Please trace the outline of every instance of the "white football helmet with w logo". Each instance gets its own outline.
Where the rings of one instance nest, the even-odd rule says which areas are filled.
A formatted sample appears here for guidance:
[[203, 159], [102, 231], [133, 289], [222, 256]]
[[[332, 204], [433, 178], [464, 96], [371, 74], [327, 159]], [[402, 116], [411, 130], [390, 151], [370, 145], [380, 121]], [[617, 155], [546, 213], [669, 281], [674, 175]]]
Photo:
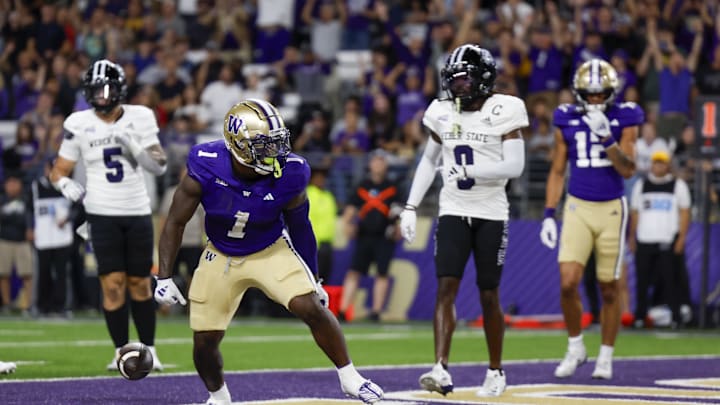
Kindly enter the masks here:
[[276, 177], [280, 177], [287, 156], [290, 152], [290, 133], [278, 111], [273, 105], [263, 100], [255, 99], [249, 99], [236, 104], [230, 108], [225, 117], [223, 133], [226, 146], [233, 156], [240, 164], [252, 168], [258, 173], [263, 175], [272, 174]]

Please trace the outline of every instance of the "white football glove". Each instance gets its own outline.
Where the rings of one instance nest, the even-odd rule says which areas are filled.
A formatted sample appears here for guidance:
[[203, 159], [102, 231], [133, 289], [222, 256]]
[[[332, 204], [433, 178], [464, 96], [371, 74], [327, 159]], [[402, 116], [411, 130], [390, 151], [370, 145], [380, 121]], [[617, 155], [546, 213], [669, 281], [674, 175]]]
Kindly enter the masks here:
[[129, 150], [132, 156], [136, 156], [144, 150], [131, 134], [125, 132], [115, 136], [115, 141], [123, 146], [128, 150]]
[[602, 111], [596, 110], [591, 110], [586, 113], [581, 119], [587, 124], [591, 131], [597, 135], [602, 138], [606, 138], [611, 136], [610, 124], [606, 116]]
[[403, 237], [408, 243], [412, 243], [415, 237], [416, 227], [416, 223], [417, 219], [415, 210], [404, 209], [400, 215], [400, 221], [401, 233]]
[[74, 202], [78, 202], [84, 197], [85, 191], [82, 185], [75, 181], [67, 177], [61, 177], [55, 184], [56, 189], [62, 193], [64, 197]]
[[324, 307], [327, 308], [329, 307], [329, 296], [327, 292], [323, 287], [322, 284], [323, 280], [322, 278], [317, 281], [316, 286], [317, 284], [316, 293], [318, 294], [319, 300]]
[[450, 169], [447, 178], [447, 183], [451, 184], [460, 180], [467, 178], [467, 170], [465, 166], [457, 166], [453, 165]]
[[171, 277], [161, 279], [157, 278], [157, 285], [154, 294], [154, 298], [158, 303], [163, 304], [172, 305], [179, 302], [182, 305], [186, 305], [186, 301]]
[[544, 219], [542, 223], [542, 227], [540, 235], [541, 242], [547, 247], [551, 249], [555, 248], [557, 244], [557, 225], [555, 219], [549, 217]]

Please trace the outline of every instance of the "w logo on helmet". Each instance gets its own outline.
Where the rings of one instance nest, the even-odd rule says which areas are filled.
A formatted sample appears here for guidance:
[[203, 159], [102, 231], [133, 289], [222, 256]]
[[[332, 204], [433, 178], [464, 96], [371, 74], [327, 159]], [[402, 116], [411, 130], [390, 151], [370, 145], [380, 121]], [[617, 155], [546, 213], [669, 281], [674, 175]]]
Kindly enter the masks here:
[[227, 131], [233, 134], [238, 135], [240, 131], [244, 124], [242, 118], [236, 117], [236, 116], [232, 114], [228, 116], [227, 123]]

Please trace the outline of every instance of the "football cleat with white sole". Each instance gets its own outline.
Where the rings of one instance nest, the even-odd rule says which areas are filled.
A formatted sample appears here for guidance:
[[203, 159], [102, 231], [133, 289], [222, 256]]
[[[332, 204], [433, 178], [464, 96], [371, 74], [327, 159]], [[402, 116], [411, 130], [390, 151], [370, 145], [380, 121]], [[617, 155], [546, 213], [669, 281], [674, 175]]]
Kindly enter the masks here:
[[0, 361], [0, 374], [9, 374], [15, 372], [16, 368], [16, 364], [12, 362], [4, 362]]
[[107, 368], [106, 366], [107, 371], [117, 371], [119, 370], [118, 363], [119, 355], [119, 348], [115, 350], [115, 354], [113, 358], [109, 364], [108, 362]]
[[164, 367], [162, 363], [160, 361], [157, 354], [156, 350], [154, 346], [148, 346], [153, 358], [153, 370], [156, 371], [163, 371]]
[[420, 376], [419, 381], [420, 386], [424, 389], [431, 392], [437, 392], [443, 395], [452, 392], [454, 387], [451, 376], [448, 371], [447, 372], [439, 362], [433, 366], [432, 370]]
[[598, 360], [596, 363], [595, 368], [592, 374], [592, 379], [604, 379], [608, 380], [612, 378], [612, 360]]
[[384, 397], [384, 393], [382, 389], [376, 384], [369, 380], [364, 380], [358, 388], [354, 389], [346, 388], [345, 386], [341, 386], [342, 390], [346, 395], [360, 400], [366, 404], [371, 404], [375, 403], [379, 401]]
[[206, 401], [205, 405], [231, 405], [232, 403], [232, 401], [228, 401], [218, 400], [211, 398], [210, 398]]
[[482, 387], [475, 394], [480, 397], [496, 397], [501, 395], [506, 389], [506, 378], [505, 373], [501, 370], [493, 370], [487, 369], [485, 380]]
[[563, 360], [561, 362], [556, 368], [554, 372], [555, 377], [560, 378], [566, 378], [571, 376], [576, 372], [577, 367], [587, 362], [587, 355], [586, 351], [584, 347], [579, 350], [572, 350], [568, 349]]

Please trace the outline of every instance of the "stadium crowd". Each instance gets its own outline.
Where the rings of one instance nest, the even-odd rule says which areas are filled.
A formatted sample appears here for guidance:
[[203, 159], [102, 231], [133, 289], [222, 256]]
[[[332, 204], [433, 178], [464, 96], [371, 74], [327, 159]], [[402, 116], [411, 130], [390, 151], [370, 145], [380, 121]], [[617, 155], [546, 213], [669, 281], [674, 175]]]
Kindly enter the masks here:
[[[714, 0], [567, 0], [553, 1], [485, 0], [131, 0], [22, 1], [0, 0], [0, 120], [15, 122], [15, 133], [1, 133], [1, 179], [20, 178], [27, 194], [33, 181], [43, 175], [46, 163], [56, 157], [63, 134], [63, 119], [74, 111], [90, 108], [82, 94], [81, 75], [93, 61], [106, 58], [122, 65], [128, 84], [127, 103], [144, 105], [154, 110], [160, 129], [160, 139], [168, 156], [168, 171], [151, 191], [158, 202], [166, 189], [177, 183], [190, 148], [199, 141], [221, 138], [224, 114], [237, 100], [262, 98], [279, 107], [292, 132], [293, 148], [318, 168], [329, 168], [328, 185], [341, 211], [351, 199], [352, 187], [364, 178], [369, 151], [382, 148], [389, 154], [390, 176], [407, 190], [414, 165], [426, 138], [421, 124], [423, 112], [433, 98], [445, 96], [437, 76], [450, 51], [462, 43], [476, 43], [493, 52], [498, 68], [496, 91], [521, 97], [526, 103], [531, 125], [524, 133], [528, 150], [525, 176], [510, 185], [514, 216], [539, 217], [544, 197], [544, 181], [553, 153], [553, 110], [558, 104], [576, 101], [569, 84], [576, 67], [593, 57], [609, 60], [620, 76], [619, 100], [641, 104], [647, 114], [637, 146], [638, 179], [649, 171], [651, 154], [661, 149], [672, 153], [677, 175], [692, 185], [695, 174], [693, 100], [698, 95], [720, 95], [720, 1]], [[29, 218], [26, 233], [0, 236], [30, 246], [33, 236]], [[435, 200], [428, 197], [425, 208], [429, 213]], [[543, 180], [532, 185], [534, 174]], [[703, 170], [713, 170], [712, 164], [704, 164]], [[29, 300], [19, 309], [28, 310]]]

